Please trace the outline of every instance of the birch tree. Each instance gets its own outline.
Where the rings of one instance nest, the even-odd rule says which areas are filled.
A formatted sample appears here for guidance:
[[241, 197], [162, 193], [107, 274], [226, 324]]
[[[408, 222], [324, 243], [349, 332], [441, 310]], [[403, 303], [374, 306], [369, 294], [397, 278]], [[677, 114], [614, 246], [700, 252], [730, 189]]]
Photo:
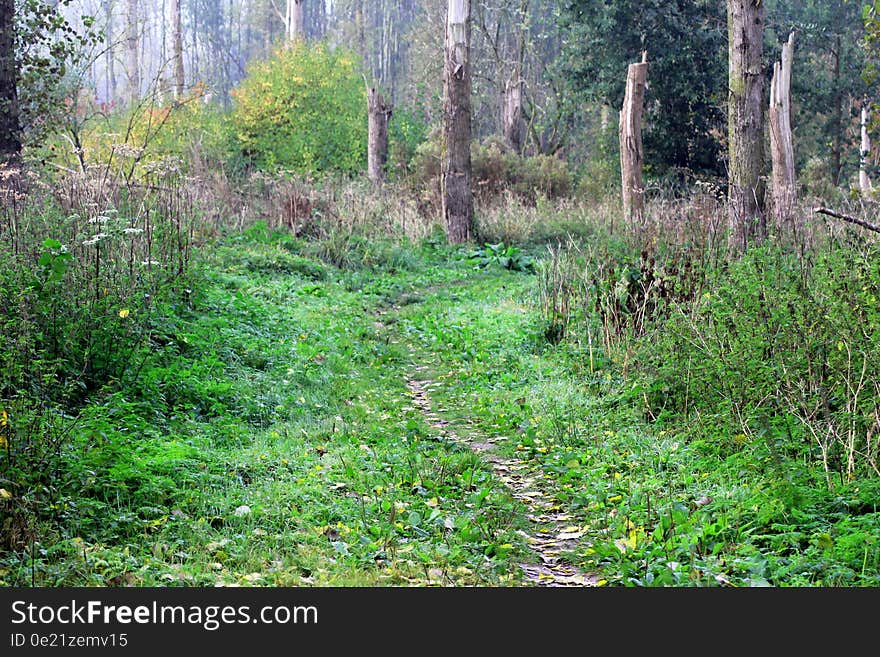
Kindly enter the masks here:
[[297, 39], [305, 38], [304, 27], [303, 0], [287, 0], [286, 5], [285, 19], [286, 37], [288, 41], [293, 41]]
[[183, 36], [181, 14], [181, 0], [171, 0], [172, 46], [172, 54], [174, 65], [175, 89], [175, 95], [179, 99], [183, 96], [185, 85], [185, 73], [183, 51]]
[[140, 100], [140, 89], [141, 85], [140, 72], [139, 50], [140, 46], [139, 39], [138, 0], [127, 0], [127, 11], [126, 18], [127, 22], [126, 43], [127, 63], [129, 82], [129, 101], [133, 106]]

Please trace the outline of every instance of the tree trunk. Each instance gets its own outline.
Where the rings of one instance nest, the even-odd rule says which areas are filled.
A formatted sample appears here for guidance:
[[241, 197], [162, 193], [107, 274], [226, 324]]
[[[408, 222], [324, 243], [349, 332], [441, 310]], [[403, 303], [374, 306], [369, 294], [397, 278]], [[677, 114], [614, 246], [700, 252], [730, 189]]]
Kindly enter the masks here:
[[861, 138], [860, 157], [859, 188], [860, 192], [865, 196], [869, 195], [872, 189], [872, 184], [868, 170], [868, 163], [872, 148], [869, 130], [869, 108], [867, 99], [863, 99], [861, 114]]
[[473, 233], [473, 195], [471, 187], [471, 92], [470, 47], [470, 0], [448, 0], [445, 43], [444, 90], [444, 151], [442, 159], [442, 203], [447, 239], [451, 244], [461, 244], [469, 241]]
[[288, 41], [293, 41], [299, 39], [305, 38], [304, 27], [303, 0], [287, 0], [286, 7], [286, 36]]
[[106, 23], [104, 44], [105, 48], [106, 84], [106, 101], [113, 104], [117, 99], [117, 85], [115, 69], [114, 31], [113, 10], [113, 5], [112, 0], [104, 0], [104, 6]]
[[729, 175], [729, 245], [732, 252], [742, 253], [751, 241], [765, 239], [767, 234], [766, 219], [763, 212], [764, 186], [762, 179], [764, 160], [763, 74], [762, 69], [763, 32], [765, 9], [763, 0], [728, 0], [729, 56], [729, 95], [728, 118]]
[[643, 53], [642, 62], [629, 65], [628, 70], [624, 103], [619, 118], [619, 135], [624, 223], [629, 226], [640, 226], [643, 220], [644, 210], [644, 187], [642, 177], [642, 169], [644, 161], [642, 138], [642, 120], [647, 81], [647, 53]]
[[782, 51], [781, 62], [775, 62], [770, 94], [769, 119], [772, 171], [772, 185], [773, 213], [778, 225], [782, 225], [790, 219], [792, 210], [796, 201], [796, 183], [791, 121], [791, 98], [790, 94], [794, 43], [794, 33], [792, 32]]
[[127, 0], [127, 45], [129, 88], [129, 100], [132, 105], [136, 105], [140, 98], [140, 73], [139, 50], [138, 19], [138, 0]]
[[524, 83], [518, 66], [506, 82], [502, 100], [502, 121], [504, 141], [516, 154], [521, 154], [523, 147], [522, 111], [523, 103], [523, 89]]
[[843, 93], [841, 67], [842, 47], [841, 36], [837, 35], [835, 39], [835, 46], [832, 52], [834, 63], [834, 103], [832, 115], [831, 174], [832, 182], [835, 187], [839, 186], [843, 167], [842, 160], [844, 124], [843, 113]]
[[385, 167], [388, 156], [388, 125], [392, 112], [392, 105], [386, 102], [376, 85], [367, 90], [368, 110], [368, 177], [375, 184], [382, 184], [385, 179]]
[[18, 96], [17, 92], [18, 68], [15, 53], [15, 0], [0, 0], [0, 161], [10, 161], [17, 158], [21, 150], [21, 133]]
[[175, 95], [177, 99], [181, 99], [184, 93], [185, 87], [185, 75], [183, 51], [183, 38], [181, 18], [181, 0], [172, 0], [171, 10], [172, 28], [173, 52], [175, 79]]

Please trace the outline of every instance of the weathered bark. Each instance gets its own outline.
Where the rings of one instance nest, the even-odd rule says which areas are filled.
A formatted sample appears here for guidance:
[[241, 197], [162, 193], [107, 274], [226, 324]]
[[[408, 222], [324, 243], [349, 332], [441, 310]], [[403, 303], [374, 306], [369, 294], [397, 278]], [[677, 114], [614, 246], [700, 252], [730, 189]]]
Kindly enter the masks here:
[[868, 170], [869, 157], [871, 156], [872, 147], [869, 130], [869, 108], [867, 99], [863, 100], [861, 112], [861, 137], [860, 156], [859, 189], [863, 195], [869, 195], [872, 190], [872, 184]]
[[523, 97], [523, 89], [524, 83], [518, 67], [506, 82], [504, 91], [502, 95], [502, 121], [504, 141], [516, 154], [521, 154], [523, 147], [523, 123], [522, 119]]
[[139, 44], [138, 0], [127, 0], [127, 33], [126, 37], [127, 55], [128, 62], [127, 62], [129, 81], [129, 101], [134, 106], [140, 99], [140, 90], [141, 82], [140, 77]]
[[385, 167], [388, 156], [388, 125], [392, 112], [392, 105], [386, 102], [378, 87], [374, 86], [367, 89], [368, 115], [368, 177], [375, 184], [381, 184], [385, 179]]
[[641, 225], [644, 213], [644, 188], [642, 176], [644, 157], [642, 138], [642, 120], [647, 81], [647, 54], [643, 53], [642, 62], [629, 65], [628, 69], [624, 102], [619, 117], [619, 137], [624, 223], [629, 226]]
[[772, 193], [774, 218], [780, 225], [789, 220], [796, 200], [796, 183], [791, 121], [791, 82], [794, 41], [793, 31], [782, 51], [781, 62], [775, 62], [770, 94], [769, 115], [770, 141], [772, 168]]
[[287, 0], [285, 21], [286, 29], [286, 36], [288, 41], [292, 41], [305, 38], [304, 25], [303, 0]]
[[473, 233], [473, 194], [471, 186], [471, 81], [470, 44], [471, 0], [448, 0], [444, 76], [444, 151], [442, 159], [442, 203], [447, 239], [451, 244], [461, 244], [469, 241]]
[[19, 107], [17, 88], [18, 68], [15, 56], [15, 0], [0, 0], [0, 161], [9, 161], [17, 158], [21, 150], [21, 133]]
[[183, 51], [183, 38], [181, 18], [181, 0], [172, 0], [171, 10], [173, 51], [175, 82], [175, 95], [177, 99], [182, 98], [185, 88], [185, 75]]
[[729, 150], [729, 245], [732, 252], [742, 253], [752, 241], [765, 239], [767, 234], [766, 218], [763, 211], [764, 187], [762, 177], [764, 162], [764, 104], [762, 59], [765, 6], [763, 0], [728, 0], [729, 64], [728, 144]]

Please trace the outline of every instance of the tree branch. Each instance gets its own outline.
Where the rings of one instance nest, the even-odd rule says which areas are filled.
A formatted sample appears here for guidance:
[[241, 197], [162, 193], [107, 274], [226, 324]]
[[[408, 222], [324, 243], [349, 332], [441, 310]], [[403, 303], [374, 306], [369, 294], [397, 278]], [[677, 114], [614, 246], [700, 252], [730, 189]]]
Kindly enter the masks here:
[[873, 224], [861, 219], [839, 213], [824, 207], [814, 208], [814, 212], [827, 215], [836, 218], [849, 222], [875, 232], [880, 233], [880, 226]]

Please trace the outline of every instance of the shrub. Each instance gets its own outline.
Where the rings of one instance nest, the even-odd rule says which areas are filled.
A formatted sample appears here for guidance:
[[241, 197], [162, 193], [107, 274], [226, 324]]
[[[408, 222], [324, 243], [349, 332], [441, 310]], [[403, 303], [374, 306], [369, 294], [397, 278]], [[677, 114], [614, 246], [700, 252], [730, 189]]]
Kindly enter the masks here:
[[307, 174], [322, 172], [356, 173], [365, 169], [367, 137], [366, 96], [355, 55], [342, 48], [332, 50], [325, 45], [299, 43], [285, 46], [275, 51], [272, 57], [251, 67], [249, 74], [239, 88], [233, 91], [234, 103], [233, 120], [241, 151], [259, 167], [265, 169], [284, 168]]
[[[565, 161], [549, 155], [521, 156], [511, 151], [494, 139], [490, 139], [481, 144], [473, 143], [471, 149], [472, 171], [472, 186], [477, 203], [486, 206], [509, 194], [517, 200], [533, 207], [542, 199], [556, 199], [571, 196], [573, 189], [572, 176]], [[419, 195], [423, 212], [436, 211], [440, 208], [441, 145], [443, 136], [436, 131], [416, 148], [412, 161], [409, 183], [415, 193]]]

